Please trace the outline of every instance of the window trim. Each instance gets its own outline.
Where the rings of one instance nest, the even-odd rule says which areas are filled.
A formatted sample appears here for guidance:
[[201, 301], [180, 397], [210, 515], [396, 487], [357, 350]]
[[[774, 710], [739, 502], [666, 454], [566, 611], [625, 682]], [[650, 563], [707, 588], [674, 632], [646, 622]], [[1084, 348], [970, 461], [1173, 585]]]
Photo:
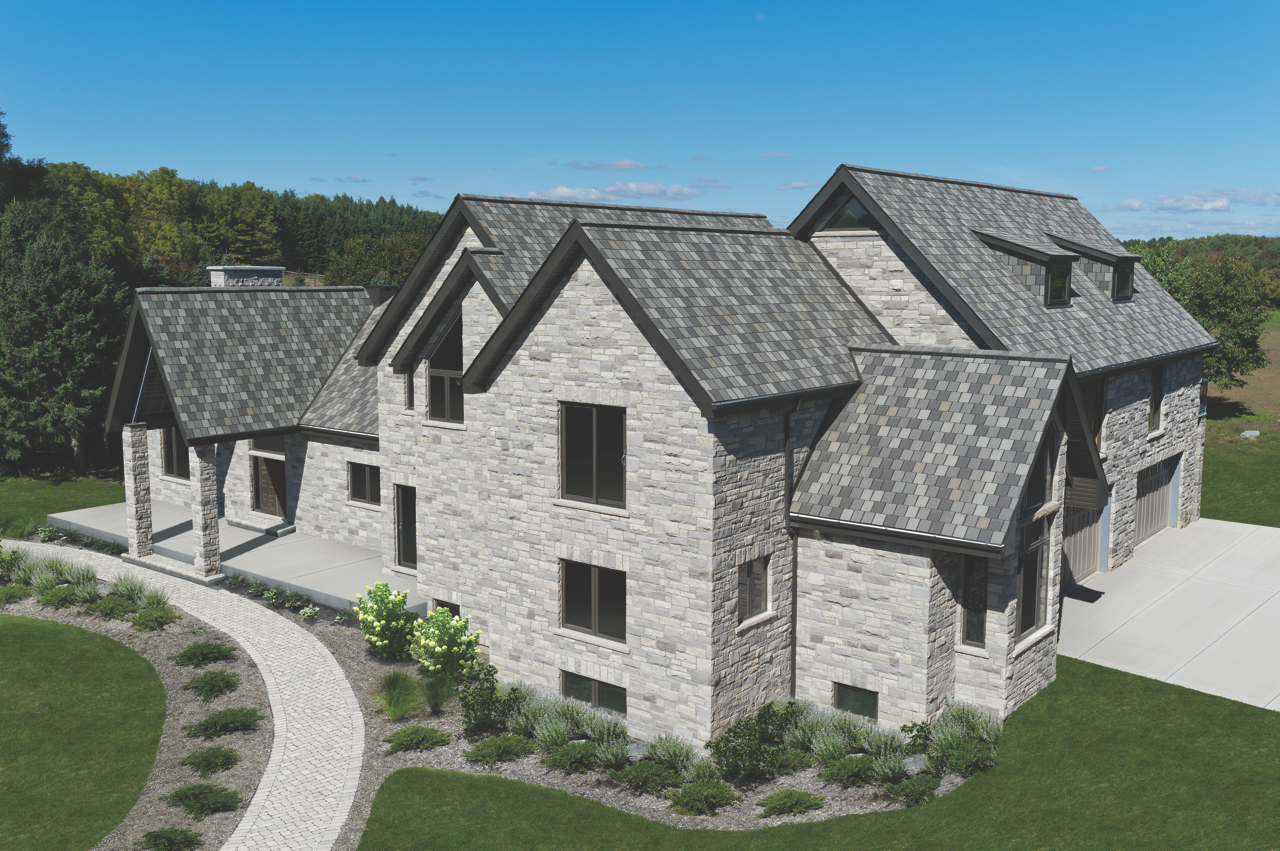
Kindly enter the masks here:
[[[1134, 284], [1136, 276], [1135, 264], [1127, 263], [1125, 264], [1118, 264], [1112, 267], [1112, 275], [1111, 298], [1113, 302], [1126, 302], [1132, 300], [1134, 293]], [[1128, 285], [1128, 294], [1123, 296], [1119, 294], [1119, 275], [1122, 270], [1127, 271], [1129, 276]]]
[[[348, 501], [362, 505], [373, 505], [381, 507], [380, 492], [380, 468], [375, 465], [365, 464], [360, 462], [348, 461]], [[362, 468], [364, 474], [366, 494], [376, 495], [376, 499], [362, 499], [355, 496], [353, 485], [357, 472], [357, 468]], [[369, 471], [373, 471], [377, 486], [377, 488], [371, 486], [376, 483], [370, 481]]]
[[[561, 669], [560, 696], [567, 699], [581, 700], [566, 694], [569, 676], [581, 678], [590, 682], [592, 698], [589, 703], [594, 709], [623, 717], [628, 717], [629, 702], [626, 688], [574, 672]], [[599, 700], [599, 688], [602, 684], [621, 691], [625, 708], [620, 714], [616, 710], [601, 706]]]
[[[433, 421], [460, 424], [464, 423], [464, 413], [465, 407], [459, 391], [459, 403], [464, 409], [456, 412], [452, 410], [452, 383], [456, 381], [460, 387], [464, 371], [440, 369], [432, 366], [432, 360], [443, 345], [454, 333], [457, 328], [461, 334], [462, 315], [458, 315], [440, 337], [435, 348], [427, 360], [427, 403], [428, 419]], [[432, 403], [432, 384], [435, 377], [441, 378], [444, 382], [444, 413], [440, 414]]]
[[[627, 408], [620, 406], [560, 401], [560, 499], [610, 507], [626, 509]], [[567, 493], [567, 467], [569, 458], [567, 412], [572, 407], [589, 408], [592, 412], [592, 447], [591, 451], [592, 471], [592, 497]], [[623, 451], [621, 457], [622, 467], [623, 499], [619, 502], [599, 497], [599, 431], [598, 416], [600, 408], [613, 408], [622, 412], [621, 442]]]
[[[990, 566], [987, 558], [965, 554], [962, 565], [961, 616], [961, 643], [966, 646], [985, 649], [985, 637], [987, 622]], [[980, 567], [982, 582], [982, 593], [980, 599], [980, 612], [971, 606], [975, 601], [975, 591], [972, 585], [976, 583], [976, 572]], [[979, 630], [980, 638], [974, 639], [969, 633], [970, 615], [980, 614], [981, 625]]]
[[[570, 559], [560, 559], [561, 601], [560, 628], [616, 644], [627, 645], [626, 603], [627, 571], [606, 568]], [[621, 638], [600, 632], [599, 571], [606, 570], [622, 575], [623, 588], [623, 634]], [[591, 617], [592, 627], [589, 629], [567, 622], [568, 575], [567, 568], [571, 564], [591, 568]]]
[[[1045, 265], [1045, 279], [1044, 302], [1046, 306], [1069, 306], [1071, 302], [1071, 292], [1072, 264], [1055, 263]], [[1066, 272], [1065, 295], [1060, 299], [1053, 299], [1053, 276], [1055, 272]]]

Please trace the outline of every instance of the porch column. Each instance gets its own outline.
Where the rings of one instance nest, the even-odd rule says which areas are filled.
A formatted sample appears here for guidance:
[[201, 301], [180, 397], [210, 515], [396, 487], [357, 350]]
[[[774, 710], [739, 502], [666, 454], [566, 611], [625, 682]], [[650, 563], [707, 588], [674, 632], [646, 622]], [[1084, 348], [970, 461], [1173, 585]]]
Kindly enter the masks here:
[[122, 436], [123, 452], [123, 468], [126, 496], [126, 524], [129, 555], [136, 557], [150, 556], [153, 552], [152, 531], [152, 509], [150, 489], [149, 455], [146, 425], [136, 424], [124, 424]]
[[189, 447], [193, 514], [194, 564], [196, 574], [210, 576], [220, 573], [220, 547], [218, 521], [216, 443]]

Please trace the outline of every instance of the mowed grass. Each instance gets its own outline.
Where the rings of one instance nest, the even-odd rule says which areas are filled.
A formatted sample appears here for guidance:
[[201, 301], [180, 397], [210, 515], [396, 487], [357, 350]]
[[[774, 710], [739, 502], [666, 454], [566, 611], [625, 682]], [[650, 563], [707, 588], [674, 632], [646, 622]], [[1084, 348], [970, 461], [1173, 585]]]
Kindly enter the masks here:
[[555, 790], [496, 777], [418, 768], [402, 769], [389, 777], [377, 794], [359, 851], [416, 851], [420, 849], [506, 849], [570, 851], [705, 849], [744, 851], [890, 850], [983, 851], [1110, 851], [1114, 849], [1279, 849], [1280, 839], [1280, 713], [1059, 656], [1057, 681], [1009, 717], [997, 767], [926, 807], [742, 832], [675, 829]]
[[155, 670], [142, 656], [118, 642], [80, 628], [43, 620], [0, 615], [0, 849], [7, 851], [78, 851], [91, 848], [122, 821], [140, 796], [156, 757], [166, 709], [165, 691]]
[[95, 478], [86, 478], [57, 481], [46, 479], [0, 478], [0, 534], [20, 529], [30, 521], [37, 525], [45, 525], [47, 514], [124, 502], [124, 484]]

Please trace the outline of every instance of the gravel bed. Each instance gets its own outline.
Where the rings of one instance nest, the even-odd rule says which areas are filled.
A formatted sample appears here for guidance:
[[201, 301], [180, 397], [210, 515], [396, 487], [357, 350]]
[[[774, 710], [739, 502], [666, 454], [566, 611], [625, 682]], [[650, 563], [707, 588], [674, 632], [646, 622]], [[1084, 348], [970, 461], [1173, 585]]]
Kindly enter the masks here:
[[[32, 598], [2, 607], [5, 614], [43, 619], [73, 625], [114, 639], [136, 651], [154, 666], [166, 691], [167, 710], [157, 758], [140, 798], [120, 825], [95, 846], [94, 851], [131, 851], [146, 832], [167, 827], [184, 828], [202, 833], [207, 851], [220, 848], [238, 825], [266, 769], [271, 750], [273, 732], [269, 697], [263, 680], [248, 654], [230, 637], [175, 606], [182, 618], [159, 631], [146, 633], [133, 630], [127, 621], [109, 620], [78, 607], [55, 609], [42, 607]], [[179, 808], [163, 803], [159, 798], [188, 783], [219, 783], [242, 794], [244, 804], [234, 812], [212, 814], [198, 823]], [[256, 732], [233, 734], [209, 741], [186, 737], [181, 726], [200, 721], [212, 712], [229, 707], [254, 707], [267, 717]], [[179, 763], [191, 754], [213, 743], [233, 747], [242, 757], [235, 767], [203, 779], [190, 768]], [[195, 641], [217, 641], [237, 647], [238, 659], [198, 668], [178, 666], [170, 658]], [[212, 669], [225, 669], [240, 673], [241, 683], [236, 690], [207, 703], [183, 687], [196, 675]]]

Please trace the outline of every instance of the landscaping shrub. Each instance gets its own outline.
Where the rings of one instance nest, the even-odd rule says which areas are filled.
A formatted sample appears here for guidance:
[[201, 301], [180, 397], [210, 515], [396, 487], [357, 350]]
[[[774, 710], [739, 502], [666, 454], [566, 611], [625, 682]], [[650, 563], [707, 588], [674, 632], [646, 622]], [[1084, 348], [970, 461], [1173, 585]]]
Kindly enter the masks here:
[[213, 774], [227, 770], [235, 766], [241, 760], [238, 752], [231, 748], [221, 745], [213, 745], [193, 753], [180, 763], [191, 768], [204, 779]]
[[876, 781], [886, 784], [900, 783], [906, 776], [906, 763], [902, 757], [882, 757], [873, 759], [872, 768]]
[[179, 828], [164, 828], [147, 832], [135, 845], [142, 851], [191, 851], [203, 843], [201, 833]]
[[148, 586], [140, 580], [131, 576], [123, 576], [113, 581], [111, 588], [111, 593], [129, 600], [140, 607], [143, 600], [148, 590]]
[[623, 769], [630, 761], [630, 749], [626, 741], [612, 741], [597, 745], [597, 754], [600, 765], [607, 769]]
[[464, 751], [464, 756], [470, 761], [483, 763], [490, 767], [499, 761], [509, 761], [533, 754], [537, 749], [537, 745], [532, 741], [523, 737], [510, 734], [501, 734], [481, 740], [473, 747]]
[[13, 581], [13, 572], [25, 561], [25, 552], [15, 549], [6, 550], [0, 546], [0, 583]]
[[693, 782], [684, 784], [680, 789], [667, 792], [667, 797], [671, 801], [673, 810], [679, 814], [692, 816], [703, 815], [714, 815], [718, 808], [742, 800], [740, 796], [726, 783], [719, 781]]
[[968, 704], [957, 703], [946, 706], [934, 725], [934, 731], [949, 727], [958, 729], [966, 738], [981, 740], [998, 747], [1002, 735], [1003, 725], [1001, 721], [978, 708]]
[[877, 758], [904, 757], [906, 753], [905, 743], [900, 736], [893, 732], [878, 728], [871, 728], [863, 737], [862, 745], [869, 754]]
[[234, 647], [218, 642], [196, 642], [189, 645], [173, 657], [174, 663], [184, 666], [203, 667], [209, 664], [225, 661], [235, 661], [238, 657]]
[[358, 595], [354, 606], [368, 649], [377, 657], [392, 661], [407, 659], [418, 615], [405, 610], [408, 592], [394, 593], [386, 582], [378, 582], [373, 586], [365, 588], [369, 595], [367, 599]]
[[723, 733], [705, 745], [723, 776], [727, 778], [744, 780], [773, 777], [777, 772], [781, 747], [763, 742], [764, 732], [757, 718], [745, 718], [736, 722]]
[[788, 814], [808, 812], [821, 808], [825, 803], [826, 797], [793, 789], [776, 791], [762, 799], [760, 803], [763, 808], [760, 818], [764, 818]]
[[453, 691], [452, 683], [449, 677], [442, 675], [435, 675], [426, 680], [423, 686], [423, 693], [429, 712], [433, 715], [440, 715]]
[[964, 704], [954, 704], [945, 708], [933, 727], [927, 754], [929, 773], [940, 777], [951, 771], [967, 777], [994, 767], [997, 747], [1002, 734], [1002, 723], [977, 708]]
[[57, 585], [41, 594], [39, 601], [41, 606], [58, 609], [68, 607], [76, 604], [76, 598], [77, 590], [75, 586], [67, 585]]
[[820, 775], [823, 781], [839, 785], [845, 788], [853, 786], [863, 786], [875, 778], [874, 758], [865, 756], [847, 756], [837, 761], [828, 763]]
[[848, 754], [845, 739], [833, 730], [829, 729], [822, 733], [813, 741], [812, 748], [813, 756], [824, 765], [830, 765], [845, 758]]
[[343, 609], [337, 611], [335, 615], [335, 622], [341, 624], [347, 623], [358, 618], [357, 614], [352, 609]]
[[14, 584], [0, 587], [0, 605], [4, 605], [21, 601], [35, 594], [35, 591], [30, 586]]
[[901, 729], [901, 734], [905, 741], [905, 750], [908, 755], [919, 755], [927, 752], [930, 739], [931, 725], [925, 722], [904, 725]]
[[207, 671], [197, 676], [183, 688], [192, 691], [206, 703], [211, 702], [218, 697], [236, 690], [240, 683], [240, 674], [223, 669]]
[[149, 589], [144, 596], [140, 604], [140, 609], [168, 608], [170, 601], [168, 594], [158, 589]]
[[273, 608], [281, 608], [286, 604], [288, 597], [288, 592], [281, 585], [277, 584], [275, 588], [265, 592], [262, 596], [265, 601]]
[[760, 707], [756, 714], [756, 720], [760, 728], [762, 741], [773, 744], [782, 744], [787, 733], [808, 713], [808, 707], [795, 699], [775, 701]]
[[698, 757], [691, 743], [678, 737], [664, 734], [654, 739], [645, 746], [645, 754], [648, 759], [666, 767], [678, 775], [682, 775], [698, 761]]
[[704, 782], [713, 782], [721, 780], [720, 770], [712, 760], [704, 758], [698, 758], [681, 774], [682, 783]]
[[284, 605], [287, 610], [297, 612], [311, 605], [312, 599], [310, 595], [292, 591], [287, 593]]
[[659, 795], [663, 790], [679, 786], [680, 782], [679, 775], [666, 765], [648, 760], [643, 760], [620, 770], [609, 771], [609, 776], [617, 782], [625, 784], [638, 794]]
[[396, 731], [382, 740], [392, 745], [383, 755], [388, 755], [402, 751], [425, 750], [445, 745], [452, 741], [452, 735], [447, 732], [433, 728], [420, 726], [409, 726]]
[[173, 806], [181, 808], [196, 821], [200, 821], [206, 816], [220, 812], [229, 812], [238, 809], [242, 802], [240, 793], [227, 789], [219, 784], [189, 784], [178, 789], [167, 796], [163, 796], [159, 799]]
[[62, 539], [62, 530], [57, 527], [50, 525], [44, 525], [36, 529], [40, 542], [49, 543]]
[[268, 583], [260, 579], [255, 579], [249, 583], [247, 591], [248, 596], [256, 598], [261, 598], [268, 592], [269, 588]]
[[465, 679], [470, 669], [478, 660], [478, 645], [480, 633], [468, 633], [469, 618], [456, 617], [447, 609], [437, 608], [426, 618], [414, 624], [409, 654], [419, 662], [425, 674], [431, 676], [442, 674], [456, 682]]
[[188, 736], [212, 739], [233, 733], [255, 731], [259, 728], [259, 723], [267, 717], [255, 708], [238, 707], [225, 709], [214, 713], [198, 723], [182, 726]]
[[565, 774], [582, 773], [598, 766], [598, 748], [595, 742], [589, 741], [573, 741], [555, 748], [547, 753], [542, 761], [547, 767], [562, 770]]
[[42, 567], [41, 563], [27, 558], [24, 553], [13, 564], [10, 570], [10, 582], [29, 586], [33, 585], [33, 579]]
[[522, 703], [528, 700], [528, 692], [517, 687], [501, 688], [496, 681], [497, 669], [489, 664], [478, 664], [471, 667], [472, 680], [460, 690], [459, 696], [465, 727], [468, 731], [503, 728], [510, 717], [519, 711]]
[[602, 712], [583, 712], [578, 723], [578, 732], [597, 744], [602, 744], [614, 742], [626, 742], [628, 738], [628, 732], [625, 722], [619, 716], [607, 715]]
[[98, 577], [96, 573], [91, 567], [72, 566], [65, 569], [63, 573], [63, 579], [68, 583], [74, 585], [90, 585], [96, 588], [98, 583]]
[[987, 771], [994, 767], [996, 761], [994, 748], [991, 744], [978, 740], [960, 738], [954, 741], [945, 740], [932, 747], [928, 756], [927, 771], [940, 778], [948, 773], [955, 773], [967, 778], [979, 773]]
[[86, 606], [94, 603], [99, 599], [100, 591], [96, 581], [91, 584], [79, 584], [68, 586], [74, 588], [74, 594], [75, 602]]
[[38, 593], [43, 595], [58, 586], [60, 582], [60, 575], [56, 570], [50, 567], [48, 562], [37, 563], [28, 580], [30, 585]]
[[249, 581], [242, 574], [234, 573], [227, 576], [224, 582], [225, 586], [233, 590], [237, 590], [245, 585]]
[[536, 725], [534, 737], [542, 750], [550, 751], [566, 745], [571, 740], [571, 732], [562, 718], [554, 714], [550, 714], [540, 720]]
[[815, 757], [797, 749], [786, 747], [780, 747], [777, 753], [777, 772], [782, 775], [788, 775], [813, 766], [816, 761]]
[[109, 594], [97, 602], [86, 606], [86, 610], [109, 619], [122, 619], [138, 610], [137, 605], [127, 598], [113, 594]]
[[414, 676], [403, 671], [393, 671], [383, 676], [379, 693], [373, 695], [373, 701], [390, 720], [398, 720], [417, 711], [422, 703], [422, 695], [418, 681]]
[[148, 632], [160, 630], [165, 626], [181, 619], [181, 615], [171, 608], [165, 607], [144, 608], [129, 618], [134, 630], [142, 632]]
[[315, 620], [320, 615], [320, 609], [313, 603], [303, 607], [298, 613], [308, 620]]
[[932, 774], [922, 773], [911, 777], [899, 783], [886, 785], [886, 790], [905, 801], [908, 807], [916, 806], [929, 803], [936, 797], [934, 793], [940, 785], [940, 779]]

